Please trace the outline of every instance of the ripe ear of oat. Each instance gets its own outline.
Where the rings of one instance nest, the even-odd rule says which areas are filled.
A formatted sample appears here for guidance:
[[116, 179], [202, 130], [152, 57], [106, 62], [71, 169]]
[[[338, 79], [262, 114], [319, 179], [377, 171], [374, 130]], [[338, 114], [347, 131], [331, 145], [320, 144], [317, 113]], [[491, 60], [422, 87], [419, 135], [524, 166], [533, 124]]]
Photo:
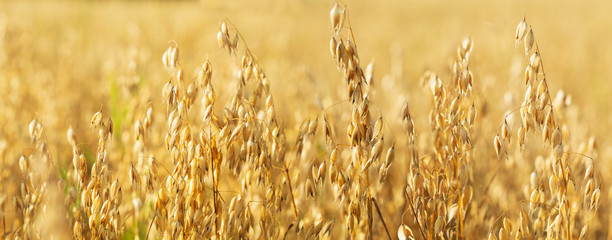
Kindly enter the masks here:
[[[498, 81], [487, 80], [507, 70], [487, 68], [490, 43], [480, 34], [459, 40], [449, 53], [448, 71], [423, 73], [420, 89], [409, 78], [417, 65], [403, 63], [404, 53], [393, 46], [388, 60], [369, 43], [383, 32], [353, 32], [364, 27], [363, 21], [351, 22], [349, 5], [339, 1], [329, 6], [329, 17], [307, 21], [329, 20], [330, 32], [320, 31], [329, 37], [329, 50], [297, 54], [321, 39], [314, 35], [311, 42], [287, 42], [287, 49], [279, 49], [287, 35], [280, 26], [269, 41], [252, 42], [258, 47], [249, 49], [245, 36], [256, 40], [263, 31], [240, 32], [241, 27], [224, 18], [215, 26], [218, 49], [203, 57], [193, 42], [212, 43], [180, 33], [157, 58], [139, 36], [147, 36], [146, 41], [164, 44], [163, 22], [155, 28], [159, 34], [151, 35], [140, 21], [128, 28], [130, 40], [118, 38], [120, 47], [99, 52], [98, 64], [69, 56], [85, 42], [105, 50], [76, 29], [54, 50], [39, 53], [41, 42], [33, 41], [29, 21], [39, 22], [39, 18], [7, 22], [0, 12], [0, 91], [5, 91], [0, 118], [6, 120], [0, 130], [0, 203], [2, 238], [25, 239], [117, 239], [122, 238], [193, 239], [386, 239], [546, 239], [600, 239], [607, 233], [605, 212], [609, 210], [606, 185], [606, 139], [586, 138], [589, 126], [572, 124], [583, 119], [568, 92], [559, 91], [553, 99], [556, 79], [545, 70], [568, 77], [557, 68], [545, 69], [544, 59], [555, 54], [541, 51], [535, 29], [523, 18], [516, 28], [514, 39], [523, 68], [513, 69], [511, 86], [524, 86], [515, 104], [514, 89], [509, 89], [507, 106], [494, 101], [502, 88]], [[338, 73], [323, 62], [296, 67], [294, 54], [314, 60], [330, 55]], [[191, 27], [190, 11], [179, 11], [184, 22], [172, 26], [178, 30]], [[48, 76], [57, 77], [57, 84], [42, 90], [37, 81]], [[92, 73], [88, 78], [105, 80], [74, 82], [65, 77]], [[114, 19], [107, 19], [101, 33], [112, 28]], [[83, 109], [101, 105], [105, 107], [83, 115]], [[49, 61], [43, 57], [57, 52], [59, 61]], [[363, 62], [362, 56], [376, 56], [378, 62]], [[72, 91], [75, 87], [101, 90], [86, 92]], [[46, 30], [34, 36], [48, 41], [47, 34]], [[318, 34], [307, 28], [300, 28], [301, 34]], [[420, 58], [419, 52], [410, 47], [411, 57]], [[45, 64], [57, 64], [57, 69], [44, 69]], [[499, 113], [510, 108], [500, 122]], [[81, 101], [76, 108], [72, 96]], [[6, 14], [13, 14], [9, 2]], [[280, 80], [284, 86], [272, 86]]]

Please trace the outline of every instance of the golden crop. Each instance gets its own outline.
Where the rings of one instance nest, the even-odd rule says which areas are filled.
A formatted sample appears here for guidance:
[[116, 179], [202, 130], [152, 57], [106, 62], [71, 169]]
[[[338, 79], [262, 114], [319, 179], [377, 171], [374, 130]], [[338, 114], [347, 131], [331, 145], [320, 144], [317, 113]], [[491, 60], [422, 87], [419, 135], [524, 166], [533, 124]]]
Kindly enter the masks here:
[[610, 229], [608, 195], [610, 174], [609, 100], [612, 52], [609, 46], [609, 3], [583, 3], [375, 1], [369, 2], [252, 1], [119, 2], [9, 1], [0, 3], [0, 234], [6, 239], [388, 239], [605, 239]]

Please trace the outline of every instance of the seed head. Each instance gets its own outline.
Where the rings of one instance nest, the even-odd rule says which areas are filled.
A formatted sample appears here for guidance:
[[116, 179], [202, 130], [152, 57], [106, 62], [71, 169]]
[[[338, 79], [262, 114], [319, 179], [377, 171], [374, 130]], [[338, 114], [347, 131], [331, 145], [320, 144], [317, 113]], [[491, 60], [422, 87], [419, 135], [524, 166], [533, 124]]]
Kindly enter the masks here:
[[91, 120], [91, 129], [94, 129], [101, 125], [102, 121], [102, 113], [103, 112], [99, 111], [95, 113]]
[[527, 33], [528, 27], [528, 25], [524, 17], [523, 19], [518, 25], [516, 31], [515, 37], [515, 41], [517, 44], [524, 38], [526, 33]]
[[337, 31], [340, 27], [340, 24], [342, 11], [338, 4], [335, 4], [333, 8], [331, 9], [330, 14], [330, 18], [333, 29]]
[[533, 46], [535, 41], [535, 37], [533, 32], [531, 28], [525, 39], [525, 54], [527, 55], [529, 53]]

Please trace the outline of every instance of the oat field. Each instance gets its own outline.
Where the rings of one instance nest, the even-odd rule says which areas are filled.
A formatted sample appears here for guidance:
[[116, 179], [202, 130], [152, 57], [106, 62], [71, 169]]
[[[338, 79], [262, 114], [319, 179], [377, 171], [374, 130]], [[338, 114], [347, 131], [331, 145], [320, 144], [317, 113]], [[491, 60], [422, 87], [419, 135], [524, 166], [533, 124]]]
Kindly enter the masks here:
[[612, 4], [601, 0], [587, 3], [564, 1], [340, 1], [201, 1], [1, 1], [0, 11], [0, 234], [7, 239], [610, 239], [610, 186], [612, 175], [612, 138], [607, 134], [612, 125], [612, 67]]

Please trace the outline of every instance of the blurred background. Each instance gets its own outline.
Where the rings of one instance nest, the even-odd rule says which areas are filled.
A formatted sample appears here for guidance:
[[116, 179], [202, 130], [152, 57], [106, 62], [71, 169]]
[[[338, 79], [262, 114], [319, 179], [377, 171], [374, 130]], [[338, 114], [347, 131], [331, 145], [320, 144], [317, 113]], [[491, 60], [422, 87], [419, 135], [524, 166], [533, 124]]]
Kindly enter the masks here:
[[[306, 104], [313, 104], [315, 95], [333, 98], [336, 88], [344, 89], [328, 49], [331, 29], [328, 14], [332, 1], [42, 1], [1, 1], [0, 7], [2, 87], [3, 95], [0, 103], [5, 110], [22, 105], [16, 116], [4, 115], [2, 131], [6, 135], [19, 129], [15, 123], [57, 112], [80, 119], [58, 119], [48, 123], [56, 127], [83, 122], [102, 106], [108, 106], [110, 81], [131, 75], [138, 78], [139, 91], [144, 91], [156, 99], [167, 76], [163, 71], [161, 56], [172, 39], [181, 49], [182, 64], [188, 76], [209, 57], [215, 65], [229, 62], [217, 44], [215, 36], [220, 22], [226, 18], [237, 27], [266, 70], [278, 95], [304, 95]], [[374, 2], [349, 1], [348, 5], [355, 37], [362, 61], [376, 60], [376, 76], [382, 86], [385, 74], [391, 74], [393, 64], [401, 64], [400, 98], [410, 98], [422, 75], [426, 69], [441, 73], [448, 71], [449, 60], [459, 42], [469, 35], [474, 41], [473, 66], [476, 76], [475, 86], [485, 92], [492, 91], [490, 102], [502, 102], [505, 91], [517, 93], [511, 74], [517, 58], [523, 58], [514, 44], [515, 27], [524, 16], [532, 26], [541, 50], [551, 90], [563, 89], [572, 96], [575, 105], [580, 106], [581, 120], [604, 142], [607, 134], [596, 130], [608, 128], [612, 116], [608, 114], [611, 70], [609, 64], [611, 58], [612, 22], [607, 19], [611, 4], [604, 1], [595, 1], [588, 4], [565, 1], [523, 1], [501, 2], [473, 1], [382, 1]], [[214, 75], [225, 76], [224, 68], [217, 68]], [[47, 106], [49, 98], [54, 99], [53, 106]], [[297, 83], [308, 87], [292, 87]]]

